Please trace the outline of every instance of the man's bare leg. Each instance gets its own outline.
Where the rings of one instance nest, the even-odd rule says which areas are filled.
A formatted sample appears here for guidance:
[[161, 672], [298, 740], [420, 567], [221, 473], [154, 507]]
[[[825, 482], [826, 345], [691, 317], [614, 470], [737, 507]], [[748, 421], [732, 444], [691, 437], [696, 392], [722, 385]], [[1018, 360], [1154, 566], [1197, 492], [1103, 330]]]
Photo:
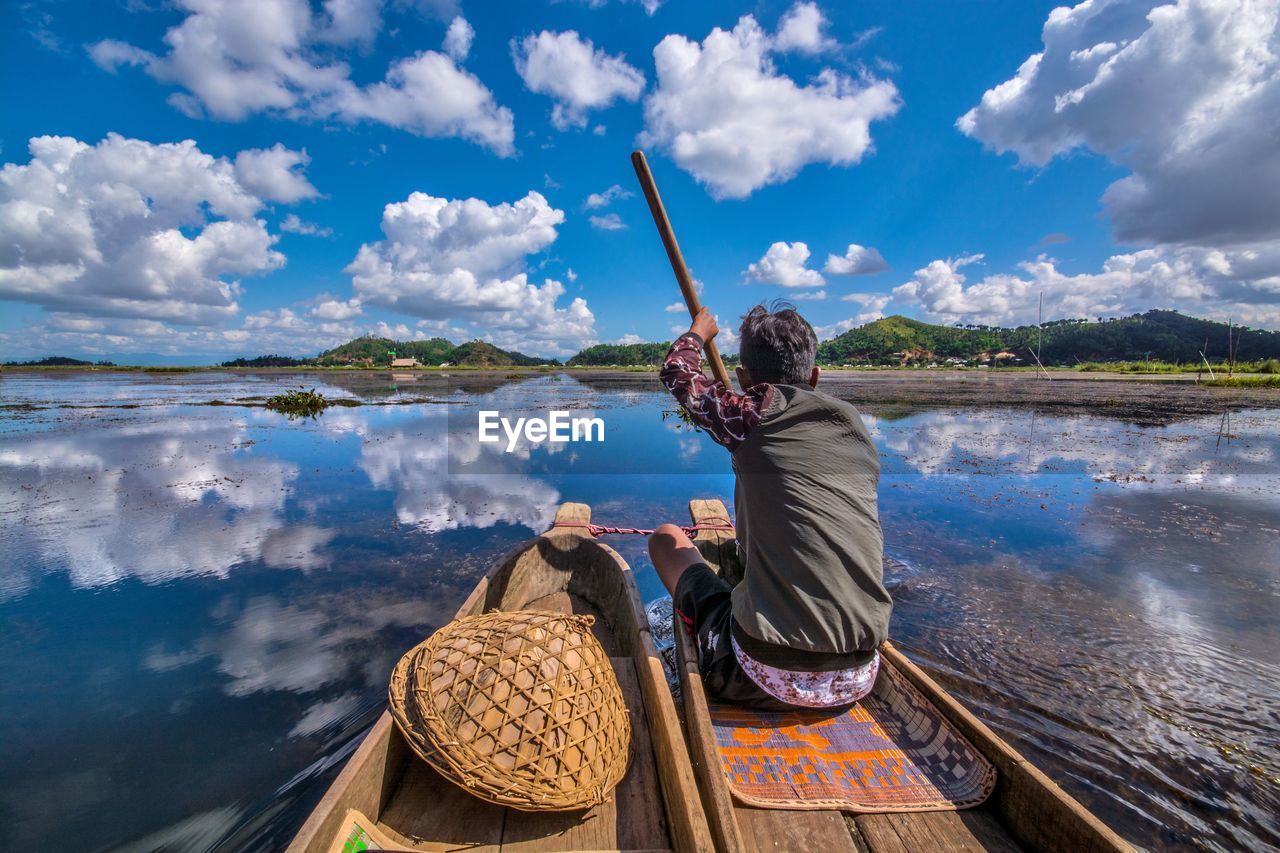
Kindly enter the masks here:
[[704, 561], [700, 553], [686, 534], [676, 525], [668, 523], [659, 526], [647, 541], [651, 560], [669, 593], [673, 595], [679, 579], [688, 568]]

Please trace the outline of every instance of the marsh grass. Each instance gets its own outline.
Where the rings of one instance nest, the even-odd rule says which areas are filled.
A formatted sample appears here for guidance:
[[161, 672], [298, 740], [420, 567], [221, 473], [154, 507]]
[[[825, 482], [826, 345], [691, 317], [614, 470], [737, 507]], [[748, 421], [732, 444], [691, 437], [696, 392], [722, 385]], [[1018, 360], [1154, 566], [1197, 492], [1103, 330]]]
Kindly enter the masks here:
[[315, 417], [332, 405], [338, 404], [338, 400], [331, 400], [319, 393], [315, 389], [305, 390], [301, 388], [267, 398], [264, 405], [267, 409], [287, 415], [290, 420], [300, 417]]
[[[1176, 364], [1157, 360], [1144, 361], [1086, 362], [1079, 364], [1076, 369], [1085, 372], [1105, 372], [1131, 374], [1182, 374], [1208, 372], [1203, 363]], [[1268, 359], [1250, 362], [1246, 361], [1237, 361], [1234, 366], [1234, 374], [1280, 374], [1280, 359]], [[1227, 374], [1233, 369], [1225, 362], [1212, 363], [1212, 369], [1215, 374]]]
[[1280, 388], [1280, 375], [1250, 375], [1244, 376], [1221, 377], [1213, 380], [1206, 380], [1203, 384], [1216, 387], [1243, 387]]
[[[1085, 372], [1103, 372], [1137, 374], [1167, 374], [1193, 372], [1197, 371], [1197, 365], [1189, 365], [1175, 364], [1156, 360], [1151, 361], [1084, 362], [1078, 366], [1079, 370]], [[1225, 372], [1227, 366], [1223, 364], [1221, 369]]]

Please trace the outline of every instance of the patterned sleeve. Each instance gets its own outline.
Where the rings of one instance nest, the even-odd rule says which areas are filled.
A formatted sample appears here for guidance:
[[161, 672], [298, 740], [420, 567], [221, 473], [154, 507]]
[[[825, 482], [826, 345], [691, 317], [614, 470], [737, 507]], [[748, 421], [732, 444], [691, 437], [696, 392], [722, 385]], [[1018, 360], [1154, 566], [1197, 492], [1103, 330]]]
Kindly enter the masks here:
[[701, 351], [703, 343], [697, 335], [690, 332], [683, 335], [674, 342], [666, 357], [659, 379], [689, 414], [694, 423], [705, 430], [718, 443], [733, 452], [757, 424], [772, 392], [772, 386], [764, 383], [758, 384], [740, 394], [703, 375]]

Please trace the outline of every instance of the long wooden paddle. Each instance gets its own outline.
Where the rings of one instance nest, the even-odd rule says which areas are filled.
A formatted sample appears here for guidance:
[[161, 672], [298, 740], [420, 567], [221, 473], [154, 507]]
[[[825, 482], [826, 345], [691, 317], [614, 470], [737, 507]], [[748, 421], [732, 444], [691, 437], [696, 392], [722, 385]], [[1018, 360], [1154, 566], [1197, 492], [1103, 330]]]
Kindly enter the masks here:
[[[691, 317], [696, 317], [702, 307], [675, 236], [674, 231], [661, 200], [657, 187], [643, 152], [638, 150], [632, 153], [631, 160], [665, 248]], [[733, 388], [714, 341], [706, 341], [705, 351], [711, 366], [713, 375], [728, 389]]]

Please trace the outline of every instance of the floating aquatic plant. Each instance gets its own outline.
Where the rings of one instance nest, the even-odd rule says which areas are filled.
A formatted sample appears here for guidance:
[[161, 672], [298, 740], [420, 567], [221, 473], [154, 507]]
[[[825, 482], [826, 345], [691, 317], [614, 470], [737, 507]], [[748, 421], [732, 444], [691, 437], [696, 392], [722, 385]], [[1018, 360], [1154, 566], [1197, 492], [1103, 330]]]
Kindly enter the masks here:
[[688, 429], [701, 432], [702, 429], [692, 418], [683, 406], [677, 406], [677, 408], [669, 410], [663, 410], [661, 415], [664, 422], [672, 417], [676, 417], [681, 423], [676, 425], [677, 431]]
[[264, 405], [267, 409], [287, 415], [291, 420], [300, 417], [315, 417], [329, 406], [334, 405], [336, 401], [330, 400], [314, 389], [306, 390], [301, 388], [267, 398]]

